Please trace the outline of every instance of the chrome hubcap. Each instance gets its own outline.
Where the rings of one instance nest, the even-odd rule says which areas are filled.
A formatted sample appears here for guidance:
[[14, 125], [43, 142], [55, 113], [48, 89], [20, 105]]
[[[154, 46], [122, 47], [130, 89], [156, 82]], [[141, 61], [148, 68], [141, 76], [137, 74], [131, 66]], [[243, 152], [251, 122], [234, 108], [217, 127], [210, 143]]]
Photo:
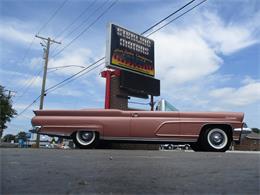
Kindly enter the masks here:
[[212, 129], [208, 134], [208, 138], [207, 136], [208, 142], [212, 148], [213, 147], [215, 149], [220, 149], [224, 148], [227, 144], [228, 143], [228, 139], [226, 133], [221, 129]]
[[211, 142], [215, 145], [220, 145], [222, 142], [223, 144], [224, 136], [218, 132], [215, 132], [211, 134], [210, 138]]
[[76, 138], [78, 142], [82, 145], [90, 145], [95, 139], [95, 133], [91, 131], [81, 131], [76, 133]]
[[86, 132], [82, 132], [81, 135], [82, 140], [87, 141], [91, 140], [92, 136], [93, 138], [93, 133]]

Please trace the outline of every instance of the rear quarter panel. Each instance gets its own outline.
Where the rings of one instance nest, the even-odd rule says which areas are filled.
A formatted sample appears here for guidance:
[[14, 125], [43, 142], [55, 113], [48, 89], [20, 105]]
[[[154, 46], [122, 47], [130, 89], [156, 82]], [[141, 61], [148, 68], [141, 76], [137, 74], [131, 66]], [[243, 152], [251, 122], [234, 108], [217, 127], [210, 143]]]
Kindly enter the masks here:
[[[240, 128], [243, 124], [243, 119], [244, 115], [243, 113], [225, 112], [226, 113], [220, 112], [200, 112], [202, 113], [196, 112], [180, 112], [180, 123], [181, 135], [189, 137], [189, 136], [198, 137], [200, 133], [202, 128], [207, 125], [218, 125], [222, 124], [229, 125], [232, 129], [236, 128]], [[236, 133], [233, 134], [233, 139], [235, 140], [239, 138], [239, 135], [236, 135]]]

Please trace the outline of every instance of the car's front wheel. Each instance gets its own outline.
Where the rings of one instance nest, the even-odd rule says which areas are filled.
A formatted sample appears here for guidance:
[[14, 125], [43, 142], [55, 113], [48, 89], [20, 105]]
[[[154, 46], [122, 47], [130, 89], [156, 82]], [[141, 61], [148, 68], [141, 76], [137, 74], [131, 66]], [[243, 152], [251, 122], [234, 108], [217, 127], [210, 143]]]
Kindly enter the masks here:
[[98, 134], [96, 132], [92, 131], [76, 131], [72, 136], [74, 142], [77, 147], [83, 149], [89, 149], [93, 148], [97, 145], [98, 139]]
[[202, 136], [202, 147], [205, 151], [224, 152], [229, 149], [232, 139], [230, 135], [226, 129], [218, 127], [214, 127], [206, 130]]

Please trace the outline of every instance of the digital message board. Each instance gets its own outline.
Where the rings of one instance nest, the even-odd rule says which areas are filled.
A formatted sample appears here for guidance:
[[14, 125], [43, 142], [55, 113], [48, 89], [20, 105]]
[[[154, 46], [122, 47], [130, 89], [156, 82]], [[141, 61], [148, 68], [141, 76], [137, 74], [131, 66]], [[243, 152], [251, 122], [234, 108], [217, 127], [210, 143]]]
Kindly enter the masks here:
[[114, 24], [110, 24], [109, 29], [108, 41], [107, 45], [106, 64], [107, 67], [116, 68], [130, 71], [136, 73], [148, 76], [154, 77], [155, 73], [154, 64], [154, 41], [143, 36], [137, 34]]
[[160, 96], [160, 80], [154, 78], [148, 77], [142, 75], [131, 73], [133, 72], [125, 71], [121, 71], [120, 76], [120, 87], [136, 94], [138, 95], [134, 95], [132, 96], [143, 95], [141, 96], [147, 95]]

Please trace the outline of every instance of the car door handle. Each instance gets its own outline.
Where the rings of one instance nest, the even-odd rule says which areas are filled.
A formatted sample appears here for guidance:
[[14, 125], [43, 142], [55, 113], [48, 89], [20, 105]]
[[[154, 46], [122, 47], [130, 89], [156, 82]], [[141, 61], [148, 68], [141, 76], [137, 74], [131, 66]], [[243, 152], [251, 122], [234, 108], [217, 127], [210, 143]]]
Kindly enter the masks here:
[[138, 113], [134, 113], [133, 112], [132, 117], [139, 117]]

